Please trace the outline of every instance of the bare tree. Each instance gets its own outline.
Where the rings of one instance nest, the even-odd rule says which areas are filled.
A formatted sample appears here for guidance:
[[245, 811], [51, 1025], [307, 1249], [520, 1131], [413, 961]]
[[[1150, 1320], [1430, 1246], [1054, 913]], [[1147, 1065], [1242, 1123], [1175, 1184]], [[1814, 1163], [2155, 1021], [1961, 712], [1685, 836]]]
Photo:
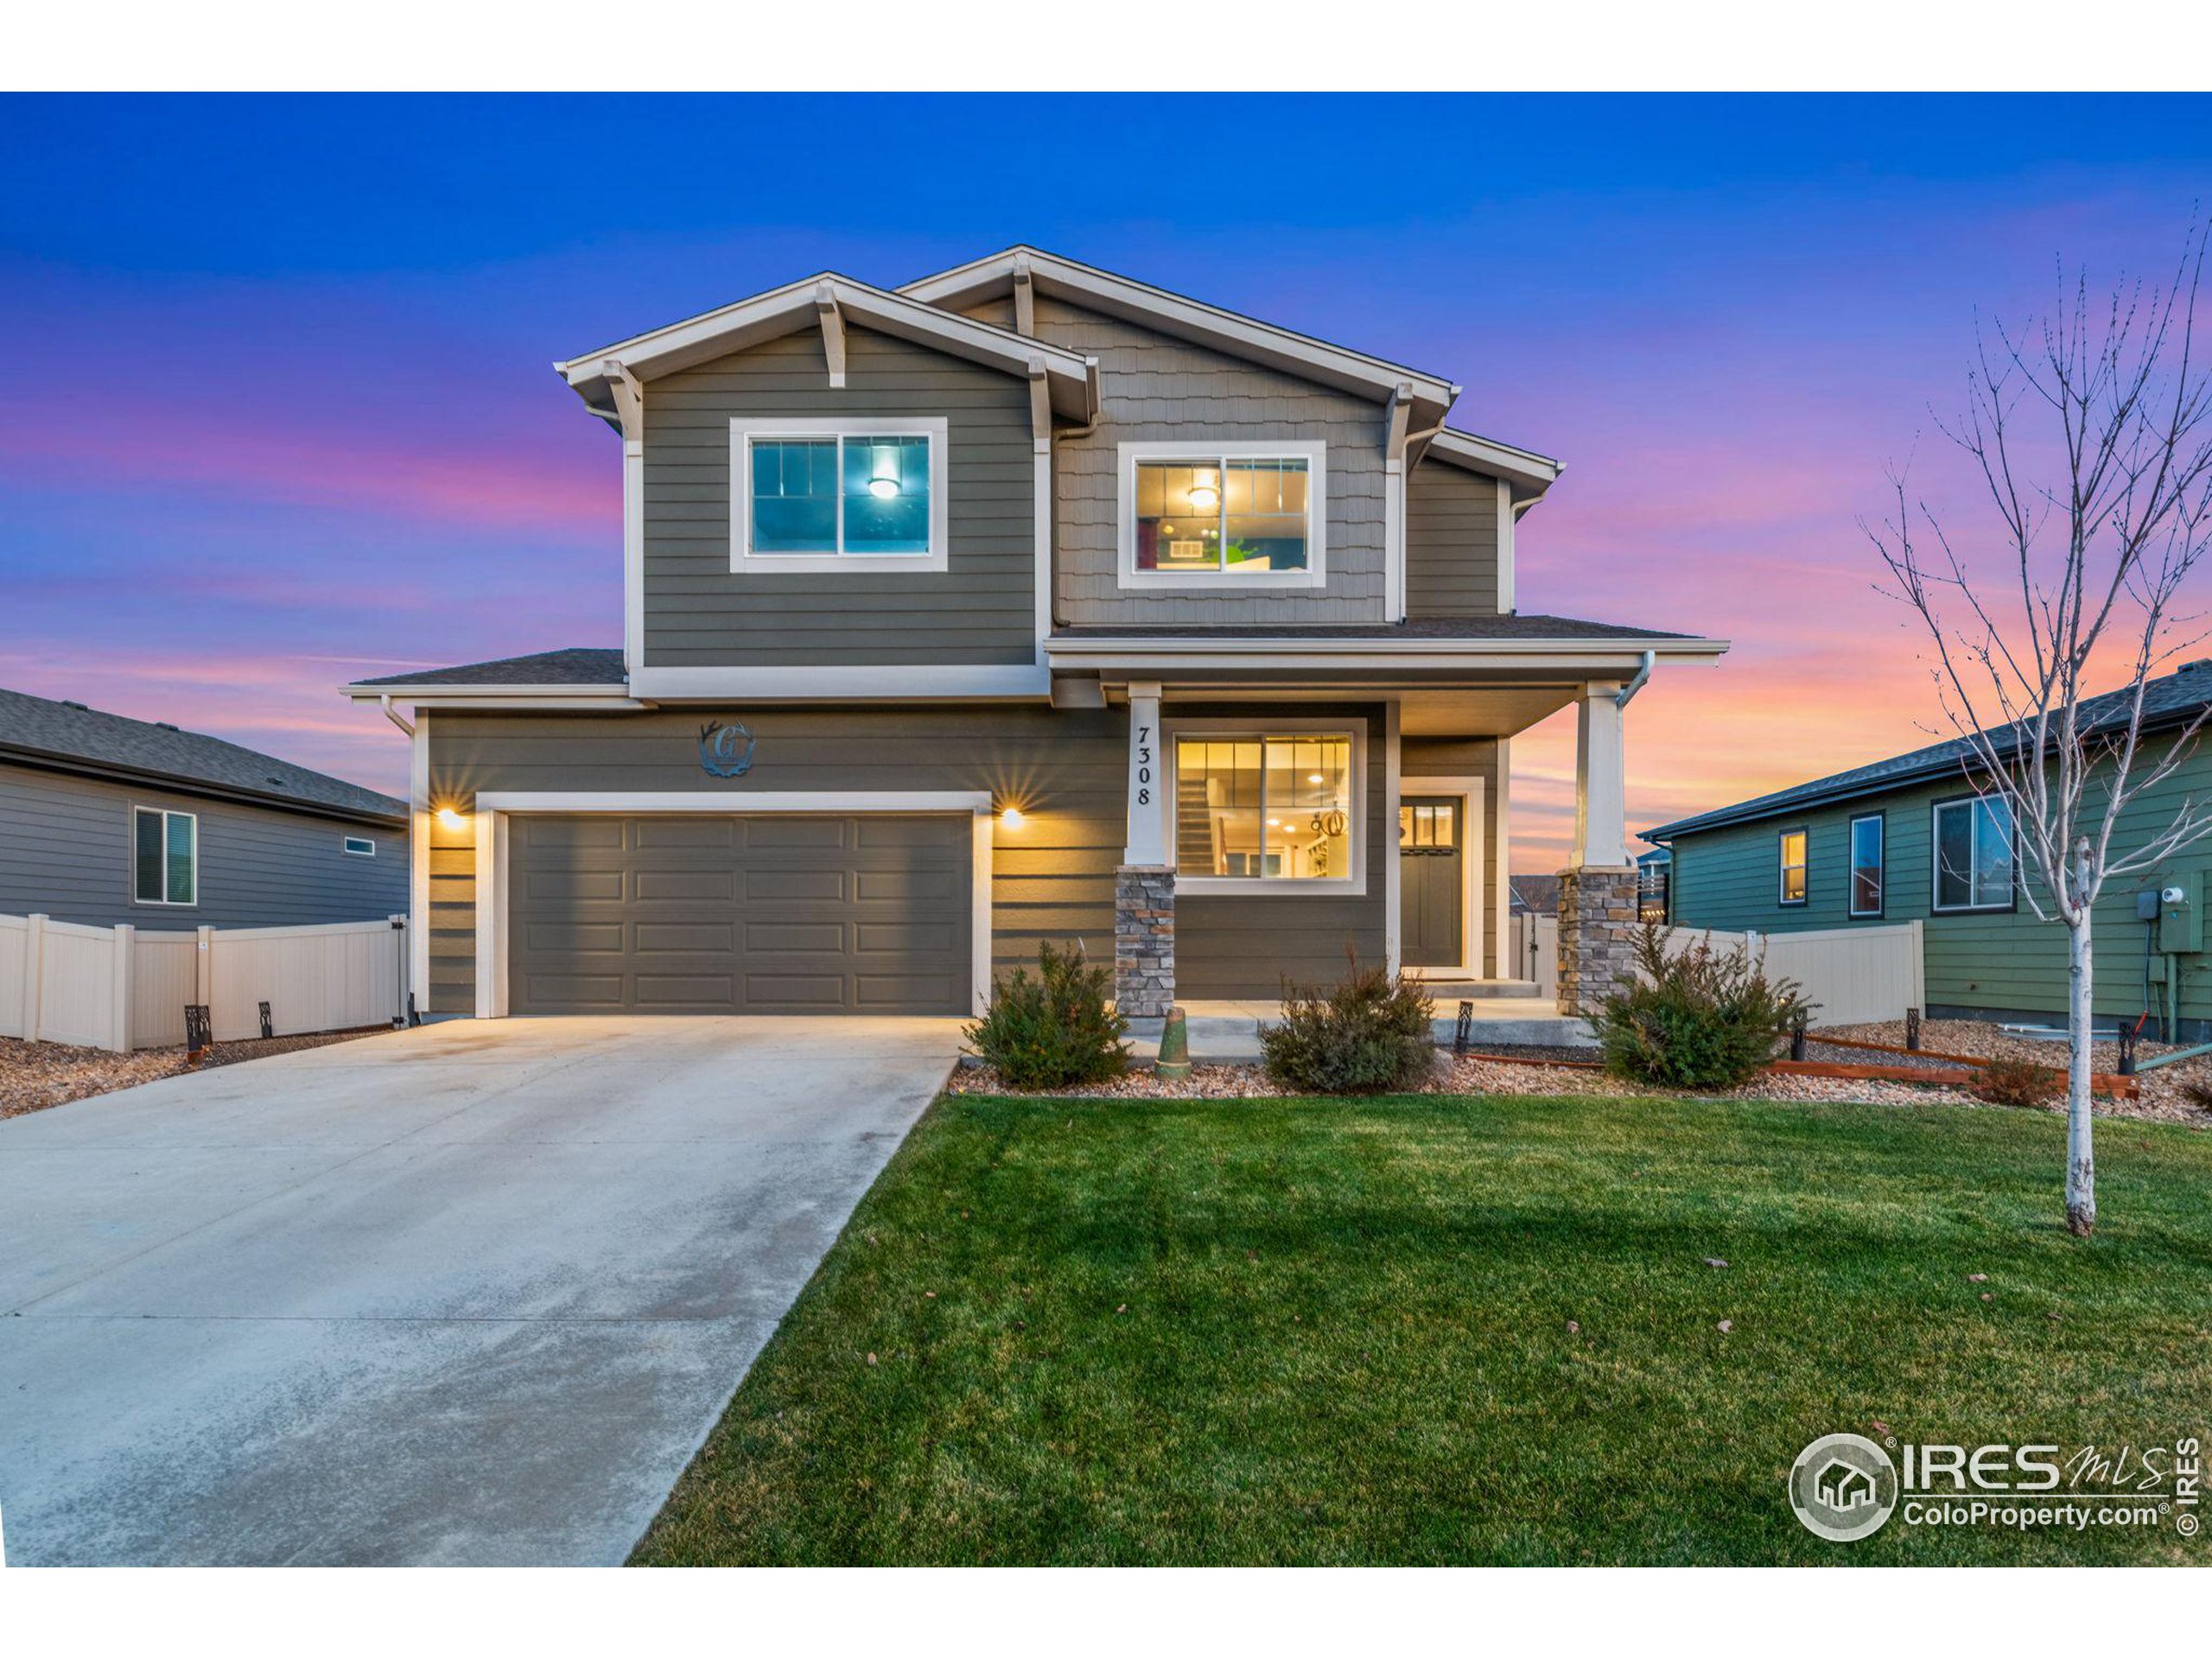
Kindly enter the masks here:
[[[2200, 617], [2183, 609], [2185, 586], [2212, 542], [2212, 385], [2194, 356], [2194, 323], [2206, 251], [2205, 226], [2193, 227], [2172, 283], [2163, 289], [2126, 284], [2094, 299], [2085, 276], [2063, 288], [2053, 315], [2018, 334], [1997, 325], [1994, 343], [1979, 332], [1965, 414], [1942, 429], [1974, 461], [1995, 516], [1980, 570], [1937, 514], [1894, 473], [1895, 517], [1866, 529], [1896, 583], [1886, 590], [1917, 612], [1934, 645], [1931, 671], [1945, 717], [1963, 739], [1964, 767], [1978, 795], [2006, 804], [2030, 880], [2020, 887], [2036, 918], [2065, 925], [2069, 949], [2067, 1225], [2078, 1236], [2093, 1230], [2096, 1213], [2089, 1091], [2093, 988], [2092, 907], [2108, 880], [2153, 869], [2212, 831], [2212, 803], [2186, 797], [2166, 823], [2116, 847], [2114, 833], [2128, 808], [2180, 766], [2205, 719], [2202, 709], [2166, 742], [2145, 741], [2145, 687], [2202, 636]], [[2124, 664], [2133, 677], [2115, 692], [2088, 696], [2087, 677], [2117, 674]]]

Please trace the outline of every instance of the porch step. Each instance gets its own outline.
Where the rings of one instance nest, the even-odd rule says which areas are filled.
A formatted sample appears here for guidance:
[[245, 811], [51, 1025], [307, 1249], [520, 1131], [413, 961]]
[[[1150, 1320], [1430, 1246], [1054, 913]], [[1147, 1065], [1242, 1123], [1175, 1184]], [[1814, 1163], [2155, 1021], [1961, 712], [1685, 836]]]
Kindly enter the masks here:
[[1514, 979], [1472, 981], [1424, 981], [1421, 982], [1440, 1007], [1459, 1001], [1503, 998], [1532, 999], [1539, 995], [1535, 981]]
[[[1549, 1001], [1532, 1001], [1517, 1006], [1487, 999], [1478, 1003], [1470, 1045], [1478, 1051], [1500, 1046], [1564, 1047], [1594, 1046], [1594, 1037], [1586, 1020], [1558, 1015]], [[1250, 1064], [1262, 1058], [1257, 1033], [1263, 1020], [1271, 1022], [1280, 1014], [1274, 1004], [1195, 1002], [1185, 1005], [1191, 1059], [1198, 1064]], [[1130, 1020], [1128, 1037], [1140, 1065], [1148, 1065], [1156, 1053], [1165, 1021], [1155, 1018]], [[1439, 1047], [1451, 1047], [1456, 1030], [1455, 1007], [1433, 1020], [1433, 1036]]]

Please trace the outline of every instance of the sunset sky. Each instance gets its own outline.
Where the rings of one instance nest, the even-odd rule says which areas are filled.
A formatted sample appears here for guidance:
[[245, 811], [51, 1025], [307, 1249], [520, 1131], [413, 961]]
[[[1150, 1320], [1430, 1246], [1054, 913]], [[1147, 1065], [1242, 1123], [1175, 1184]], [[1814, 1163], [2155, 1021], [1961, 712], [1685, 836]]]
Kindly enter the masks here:
[[[12, 379], [0, 427], [0, 685], [205, 729], [395, 792], [404, 789], [403, 740], [334, 690], [359, 675], [620, 639], [619, 442], [556, 379], [550, 362], [826, 267], [887, 285], [1023, 240], [1461, 381], [1455, 424], [1567, 460], [1567, 473], [1521, 530], [1520, 608], [1723, 635], [1738, 642], [1719, 669], [1662, 671], [1630, 716], [1630, 821], [1640, 827], [1918, 745], [1937, 716], [1906, 613], [1873, 591], [1878, 566], [1856, 520], [1885, 511], [1885, 467], [1902, 461], [1971, 535], [1982, 523], [1930, 418], [1959, 407], [1977, 322], [2047, 306], [2063, 260], [2098, 279], [2168, 276], [2212, 169], [2212, 100], [2163, 99], [0, 99], [0, 294]], [[1555, 721], [1516, 747], [1516, 868], [1556, 868], [1571, 819], [1572, 730]]]

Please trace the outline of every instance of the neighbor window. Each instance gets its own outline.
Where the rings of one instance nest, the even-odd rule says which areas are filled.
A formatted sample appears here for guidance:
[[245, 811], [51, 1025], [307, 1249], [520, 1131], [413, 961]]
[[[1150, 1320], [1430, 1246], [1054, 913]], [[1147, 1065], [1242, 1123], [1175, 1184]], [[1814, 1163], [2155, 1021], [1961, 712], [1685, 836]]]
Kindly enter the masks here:
[[1345, 734], [1254, 735], [1183, 735], [1177, 739], [1173, 830], [1178, 871], [1182, 874], [1275, 880], [1348, 880], [1352, 877], [1353, 742]]
[[1808, 901], [1808, 832], [1802, 830], [1783, 831], [1778, 837], [1779, 886], [1778, 903], [1784, 906], [1802, 906]]
[[840, 430], [834, 423], [794, 422], [735, 429], [735, 446], [747, 505], [740, 545], [744, 556], [804, 559], [845, 557], [913, 562], [917, 568], [942, 568], [944, 423], [925, 423], [932, 430]]
[[343, 852], [348, 855], [374, 857], [376, 850], [376, 843], [372, 838], [355, 836], [345, 836], [343, 840]]
[[2010, 804], [1999, 796], [1940, 802], [1933, 808], [1936, 855], [1933, 903], [1938, 912], [2009, 908], [2013, 901], [2013, 836]]
[[1885, 818], [1879, 814], [1853, 818], [1850, 828], [1850, 862], [1848, 914], [1855, 918], [1880, 917], [1885, 908]]
[[1124, 449], [1128, 501], [1124, 572], [1141, 580], [1185, 576], [1205, 581], [1306, 582], [1318, 574], [1319, 533], [1316, 510], [1321, 493], [1322, 447], [1287, 446], [1281, 454], [1240, 454], [1179, 451], [1169, 454]]
[[188, 906], [196, 903], [197, 822], [195, 814], [135, 807], [133, 810], [133, 895], [136, 902]]

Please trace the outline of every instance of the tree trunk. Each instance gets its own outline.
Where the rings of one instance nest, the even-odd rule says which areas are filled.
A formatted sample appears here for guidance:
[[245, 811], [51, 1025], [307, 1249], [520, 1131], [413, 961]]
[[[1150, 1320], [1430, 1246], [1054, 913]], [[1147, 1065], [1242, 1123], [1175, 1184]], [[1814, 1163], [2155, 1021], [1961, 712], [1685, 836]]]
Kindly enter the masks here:
[[2068, 1160], [2065, 1195], [2067, 1224], [2070, 1233], [2085, 1237], [2092, 1232], [2095, 1223], [2094, 1178], [2090, 1102], [2093, 979], [2091, 920], [2086, 905], [2068, 918], [2070, 973], [2069, 1020]]

